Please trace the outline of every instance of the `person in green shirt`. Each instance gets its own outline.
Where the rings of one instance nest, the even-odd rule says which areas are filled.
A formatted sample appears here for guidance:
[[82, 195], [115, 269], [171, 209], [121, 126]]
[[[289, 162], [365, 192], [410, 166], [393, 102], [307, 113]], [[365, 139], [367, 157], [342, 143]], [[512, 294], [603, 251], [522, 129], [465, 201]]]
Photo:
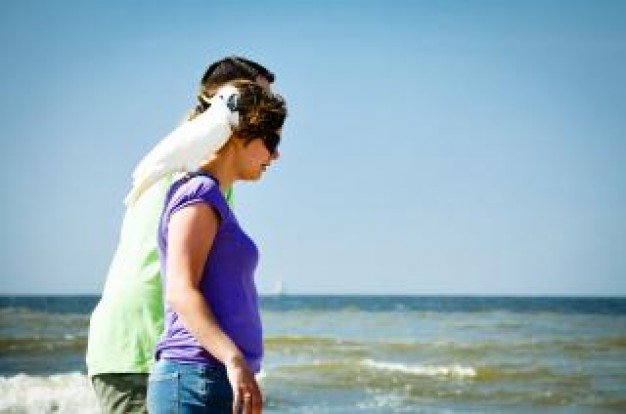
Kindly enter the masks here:
[[[163, 330], [163, 301], [159, 257], [157, 249], [157, 229], [166, 193], [174, 179], [171, 175], [155, 183], [132, 205], [126, 210], [117, 247], [108, 271], [102, 295], [91, 316], [90, 320], [86, 358], [87, 370], [99, 403], [105, 414], [122, 413], [147, 413], [146, 396], [148, 375], [154, 361], [155, 345]], [[190, 120], [208, 108], [207, 100], [226, 82], [237, 79], [250, 80], [269, 88], [274, 79], [274, 74], [258, 63], [241, 57], [231, 56], [215, 62], [209, 66], [201, 80], [198, 104], [190, 114]], [[232, 189], [226, 193], [227, 202], [233, 205]]]

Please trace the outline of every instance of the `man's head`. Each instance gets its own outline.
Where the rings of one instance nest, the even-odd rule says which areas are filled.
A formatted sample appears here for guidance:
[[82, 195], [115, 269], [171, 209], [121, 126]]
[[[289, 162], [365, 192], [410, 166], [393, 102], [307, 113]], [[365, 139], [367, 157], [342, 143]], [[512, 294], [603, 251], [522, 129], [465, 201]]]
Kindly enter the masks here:
[[273, 83], [275, 77], [273, 73], [260, 64], [245, 58], [237, 56], [230, 56], [215, 62], [208, 67], [202, 78], [201, 83], [205, 88], [215, 84], [220, 84], [236, 79], [245, 79], [255, 81], [257, 76], [261, 76], [267, 79], [268, 83]]
[[208, 99], [213, 96], [217, 90], [226, 83], [235, 80], [249, 80], [269, 89], [270, 84], [274, 82], [276, 76], [270, 70], [258, 63], [239, 56], [229, 56], [213, 63], [207, 68], [201, 79], [200, 90], [198, 96], [199, 103], [190, 116], [192, 118], [198, 115], [208, 108]]
[[212, 96], [218, 88], [227, 82], [239, 79], [243, 79], [257, 82], [262, 86], [266, 86], [274, 82], [275, 75], [265, 67], [256, 62], [237, 56], [229, 56], [210, 65], [205, 72], [201, 80], [201, 91], [206, 95]]

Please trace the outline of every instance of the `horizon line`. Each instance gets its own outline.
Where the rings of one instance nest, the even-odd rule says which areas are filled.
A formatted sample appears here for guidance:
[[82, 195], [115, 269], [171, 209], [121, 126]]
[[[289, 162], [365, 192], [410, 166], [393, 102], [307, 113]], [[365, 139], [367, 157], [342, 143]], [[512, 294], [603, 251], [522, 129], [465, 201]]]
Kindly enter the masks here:
[[[604, 298], [626, 299], [626, 294], [557, 294], [553, 293], [535, 294], [493, 293], [360, 293], [356, 292], [348, 293], [324, 293], [320, 292], [316, 293], [292, 292], [294, 293], [260, 293], [259, 298], [299, 297], [396, 297], [400, 298], [419, 297], [444, 297], [469, 298], [473, 297], [477, 298], [482, 297], [505, 298]], [[0, 298], [25, 297], [102, 297], [101, 293], [16, 293], [12, 294], [0, 293]]]

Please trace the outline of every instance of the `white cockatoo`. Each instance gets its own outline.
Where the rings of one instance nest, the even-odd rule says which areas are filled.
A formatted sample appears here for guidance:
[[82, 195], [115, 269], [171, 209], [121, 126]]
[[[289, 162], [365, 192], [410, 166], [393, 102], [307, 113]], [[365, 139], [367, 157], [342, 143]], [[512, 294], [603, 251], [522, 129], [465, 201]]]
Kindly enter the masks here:
[[234, 127], [238, 126], [239, 120], [238, 109], [240, 94], [236, 87], [231, 85], [227, 85], [217, 90], [216, 94], [208, 101], [210, 105], [208, 109], [193, 119], [182, 124], [159, 142], [137, 165], [132, 174], [133, 186], [124, 201], [128, 207], [135, 203], [141, 195], [145, 191], [161, 178], [171, 173], [195, 171], [205, 161], [211, 158], [226, 142], [231, 135]]

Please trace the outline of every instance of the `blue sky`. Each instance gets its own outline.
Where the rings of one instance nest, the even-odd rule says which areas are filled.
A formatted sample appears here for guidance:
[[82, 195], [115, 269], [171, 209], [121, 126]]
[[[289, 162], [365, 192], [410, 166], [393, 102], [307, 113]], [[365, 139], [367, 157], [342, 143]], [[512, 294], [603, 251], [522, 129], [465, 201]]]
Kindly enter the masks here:
[[623, 2], [541, 1], [443, 1], [235, 2], [187, 1], [176, 2], [8, 1], [0, 3], [0, 50], [3, 62], [0, 83], [0, 181], [2, 197], [0, 259], [3, 264], [0, 293], [99, 293], [116, 244], [131, 172], [138, 159], [177, 124], [193, 102], [198, 80], [209, 62], [233, 53], [261, 61], [277, 73], [275, 88], [287, 98], [291, 110], [281, 143], [282, 157], [261, 182], [236, 186], [238, 218], [260, 246], [262, 255], [257, 284], [266, 293], [282, 280], [289, 293], [584, 295], [626, 295], [626, 6]]

